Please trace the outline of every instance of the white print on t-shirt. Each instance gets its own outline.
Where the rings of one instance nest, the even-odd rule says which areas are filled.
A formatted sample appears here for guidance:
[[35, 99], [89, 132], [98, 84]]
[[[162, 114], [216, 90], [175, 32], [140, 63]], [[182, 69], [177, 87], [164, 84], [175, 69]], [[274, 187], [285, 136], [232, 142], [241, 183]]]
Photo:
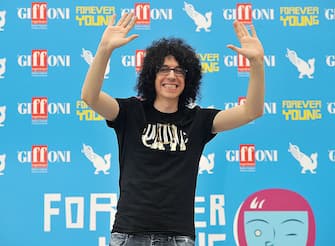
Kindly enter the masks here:
[[178, 130], [177, 126], [170, 124], [164, 124], [158, 123], [156, 124], [148, 124], [144, 130], [142, 136], [142, 141], [145, 146], [152, 149], [156, 149], [166, 151], [186, 151], [186, 144], [188, 140], [186, 133], [181, 130]]

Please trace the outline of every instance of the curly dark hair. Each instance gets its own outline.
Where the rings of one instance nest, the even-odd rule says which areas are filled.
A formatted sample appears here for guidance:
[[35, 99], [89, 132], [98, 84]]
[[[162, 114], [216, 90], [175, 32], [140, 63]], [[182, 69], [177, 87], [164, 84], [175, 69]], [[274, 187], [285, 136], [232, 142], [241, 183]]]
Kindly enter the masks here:
[[155, 84], [156, 75], [158, 70], [163, 64], [165, 57], [171, 55], [176, 59], [180, 67], [184, 68], [187, 72], [185, 76], [185, 88], [179, 98], [179, 106], [184, 106], [195, 101], [199, 96], [199, 92], [202, 75], [200, 61], [194, 49], [183, 40], [179, 38], [163, 38], [153, 42], [146, 50], [146, 53], [143, 62], [143, 66], [138, 77], [135, 89], [137, 90], [138, 96], [148, 101], [153, 103], [156, 97]]

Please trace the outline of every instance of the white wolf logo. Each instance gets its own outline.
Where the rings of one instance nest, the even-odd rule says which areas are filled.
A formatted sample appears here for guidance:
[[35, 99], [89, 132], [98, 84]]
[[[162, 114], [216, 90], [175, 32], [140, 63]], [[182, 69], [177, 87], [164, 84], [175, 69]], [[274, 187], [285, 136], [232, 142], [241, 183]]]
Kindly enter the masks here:
[[0, 176], [4, 174], [3, 172], [5, 168], [6, 165], [5, 164], [6, 155], [5, 154], [1, 154], [0, 157]]
[[6, 11], [2, 10], [1, 12], [0, 10], [0, 31], [4, 31], [4, 27], [6, 22], [6, 17], [5, 19], [6, 15]]
[[82, 154], [83, 152], [85, 156], [86, 156], [88, 160], [90, 160], [95, 168], [96, 169], [94, 173], [97, 174], [102, 171], [105, 174], [109, 174], [108, 170], [110, 169], [111, 163], [111, 154], [106, 154], [103, 158], [94, 152], [92, 147], [88, 145], [83, 144]]
[[0, 106], [0, 127], [2, 127], [5, 125], [3, 124], [6, 118], [6, 106]]
[[300, 151], [299, 147], [290, 143], [289, 144], [289, 148], [288, 150], [297, 161], [298, 161], [302, 168], [301, 173], [304, 174], [305, 174], [307, 170], [314, 174], [316, 173], [315, 170], [317, 167], [317, 158], [318, 154], [316, 153], [312, 153], [310, 157]]
[[197, 173], [201, 174], [204, 172], [202, 171], [206, 171], [210, 174], [214, 173], [213, 172], [212, 170], [214, 167], [214, 160], [215, 154], [213, 153], [210, 154], [209, 153], [207, 157], [203, 155], [201, 157], [199, 164], [199, 172]]
[[315, 58], [310, 59], [309, 58], [308, 63], [300, 58], [299, 58], [297, 54], [294, 50], [289, 50], [287, 47], [287, 52], [286, 56], [293, 65], [296, 66], [297, 70], [300, 72], [299, 77], [299, 79], [301, 79], [305, 76], [306, 76], [311, 79], [314, 77], [312, 76], [315, 70]]
[[205, 13], [205, 16], [201, 14], [195, 10], [193, 5], [186, 2], [184, 2], [184, 7], [183, 9], [191, 19], [193, 19], [194, 22], [197, 27], [195, 31], [200, 32], [201, 27], [202, 28], [207, 32], [211, 31], [210, 30], [209, 27], [210, 29], [212, 22], [212, 12], [209, 12]]
[[4, 76], [4, 75], [6, 71], [6, 58], [0, 58], [0, 79], [6, 78]]
[[[85, 61], [86, 61], [89, 66], [92, 64], [94, 58], [93, 54], [90, 50], [86, 50], [83, 48], [82, 47], [82, 51], [81, 58], [82, 56]], [[108, 61], [105, 72], [104, 77], [106, 79], [107, 79], [110, 71], [110, 60], [108, 60]]]

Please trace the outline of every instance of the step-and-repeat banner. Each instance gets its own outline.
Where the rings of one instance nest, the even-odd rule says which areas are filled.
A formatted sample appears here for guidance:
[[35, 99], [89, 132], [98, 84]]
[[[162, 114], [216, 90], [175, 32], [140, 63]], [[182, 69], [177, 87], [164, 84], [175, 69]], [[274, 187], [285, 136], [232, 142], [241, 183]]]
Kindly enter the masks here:
[[226, 109], [244, 102], [248, 81], [249, 62], [225, 46], [230, 43], [239, 45], [232, 26], [235, 18], [249, 25], [254, 24], [265, 49], [266, 95], [264, 106], [264, 116], [240, 128], [222, 133], [206, 146], [200, 161], [195, 207], [196, 245], [283, 245], [287, 246], [312, 245], [335, 245], [333, 230], [335, 226], [334, 198], [335, 176], [335, 86], [335, 1], [204, 1], [198, 0], [176, 1], [64, 1], [1, 1], [0, 7], [0, 246], [80, 245], [103, 246], [108, 244], [117, 204], [119, 171], [117, 143], [113, 130], [107, 127], [105, 121], [85, 104], [80, 97], [83, 80], [95, 54], [101, 35], [111, 15], [135, 11], [139, 21], [130, 33], [139, 33], [139, 38], [114, 52], [107, 67], [103, 89], [115, 97], [127, 97], [135, 95], [134, 87], [145, 49], [152, 41], [162, 37], [181, 37], [194, 47], [201, 61], [204, 75], [199, 106]]

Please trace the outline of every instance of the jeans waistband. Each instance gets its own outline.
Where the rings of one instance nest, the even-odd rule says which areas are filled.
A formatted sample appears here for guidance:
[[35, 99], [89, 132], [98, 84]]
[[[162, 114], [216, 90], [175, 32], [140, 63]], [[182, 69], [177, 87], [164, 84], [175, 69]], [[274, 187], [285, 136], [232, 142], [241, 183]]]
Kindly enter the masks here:
[[164, 232], [146, 233], [131, 233], [117, 232], [115, 233], [119, 233], [127, 235], [129, 237], [145, 238], [153, 240], [157, 240], [159, 239], [168, 241], [174, 239], [185, 239], [189, 238], [191, 240], [195, 241], [195, 238], [191, 236], [187, 235], [184, 235], [172, 232]]

